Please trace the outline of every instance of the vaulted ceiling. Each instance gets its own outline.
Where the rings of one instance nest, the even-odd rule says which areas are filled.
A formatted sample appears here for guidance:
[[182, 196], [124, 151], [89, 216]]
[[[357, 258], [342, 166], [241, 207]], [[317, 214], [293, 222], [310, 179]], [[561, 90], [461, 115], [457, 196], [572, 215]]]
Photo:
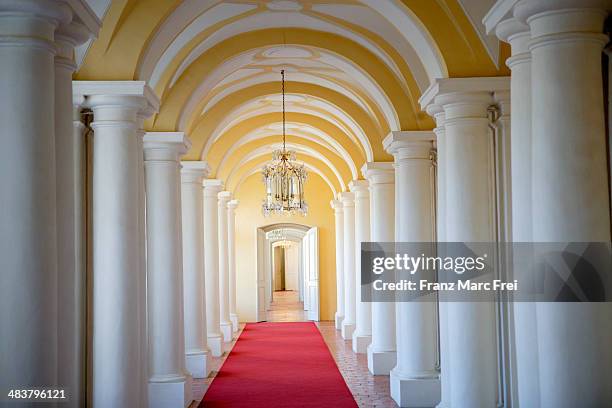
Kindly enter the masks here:
[[154, 89], [161, 101], [160, 111], [145, 124], [148, 131], [186, 131], [193, 144], [187, 160], [206, 160], [212, 168], [211, 176], [222, 179], [231, 192], [270, 159], [272, 150], [279, 147], [281, 131], [280, 69], [286, 70], [288, 144], [311, 171], [323, 178], [333, 192], [344, 191], [350, 180], [359, 178], [359, 170], [365, 161], [387, 161], [392, 159], [382, 148], [382, 140], [390, 131], [430, 129], [434, 126], [430, 117], [419, 109], [418, 99], [434, 78], [508, 75], [506, 68], [498, 64], [509, 51], [495, 40], [482, 34], [480, 19], [492, 2], [488, 0], [335, 0], [232, 0], [112, 0], [90, 0], [98, 13], [105, 12], [100, 37], [89, 45], [77, 75], [80, 80], [145, 80]]

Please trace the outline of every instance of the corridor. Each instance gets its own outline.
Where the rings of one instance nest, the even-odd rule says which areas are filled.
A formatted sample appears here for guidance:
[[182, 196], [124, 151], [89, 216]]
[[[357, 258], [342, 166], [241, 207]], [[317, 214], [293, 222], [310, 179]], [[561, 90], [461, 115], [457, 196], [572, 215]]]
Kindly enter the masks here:
[[307, 320], [304, 310], [304, 304], [299, 299], [299, 293], [296, 291], [275, 291], [273, 294], [273, 300], [268, 311], [267, 316], [269, 322], [298, 322]]
[[[394, 408], [398, 407], [389, 394], [389, 378], [385, 376], [375, 376], [368, 372], [367, 355], [353, 353], [350, 342], [343, 339], [339, 331], [335, 329], [333, 322], [325, 321], [316, 324], [328, 348], [355, 400], [360, 408]], [[226, 351], [222, 357], [212, 357], [212, 364], [213, 370], [208, 378], [193, 380], [193, 396], [195, 400], [189, 407], [194, 408], [199, 406], [203, 396], [236, 342], [236, 336], [230, 344], [226, 344], [224, 350]], [[245, 326], [241, 324], [239, 334]]]
[[[608, 0], [0, 0], [0, 276], [0, 391], [56, 387], [68, 395], [60, 405], [70, 408], [195, 408], [234, 348], [248, 352], [258, 365], [267, 356], [287, 370], [287, 345], [277, 342], [276, 333], [308, 349], [329, 369], [321, 373], [339, 379], [332, 358], [360, 407], [546, 408], [607, 407], [612, 399], [612, 264], [612, 192], [612, 2]], [[526, 293], [489, 291], [487, 299], [453, 298], [450, 285], [436, 287], [446, 273], [458, 280], [476, 280], [463, 255], [424, 269], [413, 263], [407, 278], [427, 281], [435, 292], [413, 291], [391, 259], [431, 259], [424, 251], [403, 250], [405, 242], [436, 249], [450, 243], [471, 251], [470, 243], [486, 246], [482, 274], [526, 289]], [[280, 379], [272, 369], [257, 377], [249, 365], [238, 362], [248, 380]], [[599, 247], [596, 278], [580, 269], [590, 265], [591, 243]], [[524, 268], [515, 247], [532, 245], [533, 263]], [[350, 401], [344, 388], [336, 386], [328, 399]], [[228, 388], [222, 387], [209, 398], [232, 401]], [[295, 374], [315, 376], [320, 374], [297, 365]], [[577, 284], [584, 276], [596, 298]], [[269, 344], [263, 356], [248, 345]], [[23, 405], [40, 402], [14, 396]], [[561, 250], [540, 250], [554, 242]], [[276, 329], [295, 326], [294, 334]]]

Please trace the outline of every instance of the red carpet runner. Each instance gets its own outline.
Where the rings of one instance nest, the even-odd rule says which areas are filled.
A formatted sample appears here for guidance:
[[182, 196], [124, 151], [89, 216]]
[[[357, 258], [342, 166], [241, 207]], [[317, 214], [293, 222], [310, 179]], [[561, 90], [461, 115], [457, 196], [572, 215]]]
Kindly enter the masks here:
[[314, 407], [318, 408], [327, 407], [340, 408], [357, 406], [327, 347], [314, 323], [258, 323], [246, 325], [239, 339], [206, 393], [200, 407], [213, 408], [219, 407], [280, 408]]

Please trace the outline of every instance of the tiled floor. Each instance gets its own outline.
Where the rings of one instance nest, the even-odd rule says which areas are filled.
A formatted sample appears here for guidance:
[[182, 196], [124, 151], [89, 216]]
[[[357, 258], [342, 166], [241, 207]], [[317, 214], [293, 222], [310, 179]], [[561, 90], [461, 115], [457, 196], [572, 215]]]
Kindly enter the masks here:
[[235, 333], [231, 343], [224, 343], [223, 347], [224, 349], [224, 354], [220, 357], [212, 357], [212, 371], [208, 378], [204, 379], [193, 379], [192, 386], [193, 397], [195, 401], [191, 404], [189, 408], [197, 408], [208, 387], [212, 381], [235, 344], [245, 325], [240, 324], [238, 332]]
[[343, 339], [339, 330], [335, 329], [334, 322], [330, 321], [325, 321], [317, 323], [321, 333], [347, 384], [359, 406], [363, 408], [393, 408], [397, 406], [390, 396], [389, 391], [389, 376], [374, 376], [369, 373], [367, 366], [367, 358], [365, 354], [357, 354], [352, 351], [351, 342]]
[[[316, 323], [327, 345], [355, 399], [361, 408], [393, 408], [397, 406], [389, 395], [389, 376], [373, 376], [368, 372], [366, 355], [353, 353], [350, 341], [343, 340], [339, 331], [335, 329], [334, 323], [330, 321]], [[305, 317], [302, 304], [297, 297], [297, 292], [275, 292], [272, 308], [268, 313], [268, 320], [277, 322], [296, 321], [304, 321]], [[193, 379], [193, 396], [197, 401], [192, 404], [191, 408], [197, 407], [211, 382], [228, 355], [244, 325], [241, 325], [238, 333], [231, 343], [224, 345], [225, 354], [218, 358], [213, 358], [213, 371], [208, 379]]]
[[303, 302], [299, 302], [299, 293], [296, 291], [275, 291], [273, 295], [273, 301], [270, 308], [267, 313], [268, 322], [288, 322], [305, 321], [305, 313], [303, 309]]

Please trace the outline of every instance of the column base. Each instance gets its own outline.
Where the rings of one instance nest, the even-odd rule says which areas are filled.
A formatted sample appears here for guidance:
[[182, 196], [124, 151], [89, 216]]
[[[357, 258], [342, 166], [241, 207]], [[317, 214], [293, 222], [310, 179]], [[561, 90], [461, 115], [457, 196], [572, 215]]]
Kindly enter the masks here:
[[233, 333], [236, 333], [238, 331], [239, 323], [238, 317], [236, 314], [232, 313], [230, 313], [230, 320], [232, 325], [232, 329]]
[[346, 340], [352, 340], [352, 338], [355, 328], [355, 324], [348, 323], [343, 323], [342, 326], [341, 334], [343, 339]]
[[371, 342], [371, 335], [360, 335], [356, 332], [354, 332], [352, 338], [352, 348], [355, 353], [362, 354], [367, 353], [367, 348]]
[[209, 350], [204, 351], [200, 351], [191, 353], [186, 353], [186, 367], [187, 371], [191, 373], [192, 378], [207, 378], [211, 371], [211, 354]]
[[342, 326], [342, 323], [344, 319], [344, 317], [343, 315], [339, 315], [336, 311], [335, 318], [335, 327], [337, 330], [341, 330]]
[[223, 338], [221, 334], [212, 334], [214, 335], [209, 335], [207, 338], [207, 343], [213, 357], [220, 357], [223, 353], [223, 348], [222, 346]]
[[396, 365], [396, 351], [372, 351], [372, 344], [370, 344], [367, 349], [368, 368], [370, 372], [374, 375], [389, 375], [391, 371]]
[[439, 378], [415, 378], [403, 377], [395, 372], [395, 370], [391, 370], [390, 377], [390, 393], [395, 402], [401, 407], [410, 407], [414, 408], [435, 407], [441, 401], [441, 386]]
[[169, 379], [149, 380], [148, 387], [148, 408], [154, 408], [179, 407], [188, 407], [192, 401], [192, 381], [190, 375], [185, 377], [176, 377]]
[[222, 332], [223, 341], [227, 343], [232, 341], [232, 326], [231, 322], [223, 322], [220, 324], [221, 334]]

